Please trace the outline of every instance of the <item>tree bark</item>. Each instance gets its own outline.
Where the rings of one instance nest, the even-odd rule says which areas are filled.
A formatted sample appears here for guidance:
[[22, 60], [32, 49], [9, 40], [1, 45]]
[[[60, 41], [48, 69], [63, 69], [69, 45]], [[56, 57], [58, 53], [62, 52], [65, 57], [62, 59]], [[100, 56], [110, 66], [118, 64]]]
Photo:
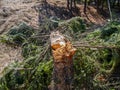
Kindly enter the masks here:
[[120, 4], [120, 0], [118, 0], [117, 5], [119, 8]]
[[73, 7], [72, 3], [73, 5], [73, 0], [70, 0], [70, 8], [72, 11], [72, 5]]
[[116, 0], [113, 0], [115, 1], [111, 1], [113, 2], [112, 6], [114, 9], [116, 2]]
[[70, 8], [69, 5], [70, 4], [69, 0], [67, 0], [67, 8], [69, 9]]
[[102, 12], [104, 9], [104, 5], [105, 1], [103, 0], [101, 2], [101, 6]]
[[76, 7], [76, 0], [73, 0], [74, 6], [75, 9]]
[[73, 86], [74, 71], [73, 68], [73, 60], [72, 58], [76, 50], [68, 40], [66, 40], [64, 36], [57, 31], [57, 32], [50, 33], [52, 34], [50, 35], [51, 41], [51, 45], [54, 61], [54, 67], [53, 71], [51, 84], [49, 86], [49, 90], [72, 90], [74, 89]]

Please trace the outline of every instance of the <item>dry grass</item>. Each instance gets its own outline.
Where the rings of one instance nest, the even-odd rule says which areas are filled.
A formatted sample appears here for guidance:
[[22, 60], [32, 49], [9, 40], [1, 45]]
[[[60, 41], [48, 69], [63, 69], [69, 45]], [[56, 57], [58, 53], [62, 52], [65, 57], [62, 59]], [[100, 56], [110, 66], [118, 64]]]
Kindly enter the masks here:
[[[26, 22], [30, 25], [35, 28], [38, 28], [38, 12], [36, 12], [36, 9], [35, 11], [34, 6], [37, 4], [34, 2], [30, 0], [26, 0], [29, 1], [30, 1], [32, 2], [24, 2], [23, 4], [23, 0], [1, 0], [0, 13], [0, 28], [1, 26], [0, 31], [1, 34], [7, 32], [8, 29], [24, 21], [25, 22]], [[18, 1], [20, 2], [17, 2]]]
[[7, 65], [15, 61], [22, 61], [21, 50], [21, 48], [19, 47], [15, 47], [9, 46], [5, 44], [0, 43], [0, 74], [1, 74], [3, 69], [7, 66], [9, 66]]

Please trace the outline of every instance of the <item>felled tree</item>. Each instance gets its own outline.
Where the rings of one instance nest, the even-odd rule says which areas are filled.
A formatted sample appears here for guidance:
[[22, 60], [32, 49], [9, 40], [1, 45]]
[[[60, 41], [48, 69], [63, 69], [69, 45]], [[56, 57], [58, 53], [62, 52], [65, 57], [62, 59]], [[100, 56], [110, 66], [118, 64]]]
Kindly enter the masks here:
[[73, 88], [73, 84], [72, 86], [73, 82], [74, 73], [73, 66], [73, 62], [72, 58], [75, 53], [76, 50], [68, 40], [66, 40], [64, 36], [57, 31], [56, 32], [52, 32], [50, 36], [51, 41], [51, 45], [54, 61], [54, 68], [52, 78], [51, 84], [49, 85], [49, 89], [52, 90], [72, 90]]

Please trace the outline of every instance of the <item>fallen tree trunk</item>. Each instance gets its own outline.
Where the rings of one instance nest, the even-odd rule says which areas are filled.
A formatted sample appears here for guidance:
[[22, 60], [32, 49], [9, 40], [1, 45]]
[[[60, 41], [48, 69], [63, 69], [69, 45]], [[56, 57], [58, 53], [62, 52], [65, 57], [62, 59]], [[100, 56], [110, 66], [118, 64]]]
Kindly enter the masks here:
[[73, 49], [73, 47], [69, 41], [65, 39], [66, 38], [62, 35], [57, 31], [58, 32], [52, 32], [50, 36], [51, 42], [52, 51], [54, 60], [54, 66], [52, 78], [51, 84], [49, 86], [49, 90], [72, 90], [74, 89], [73, 84], [74, 71], [73, 68], [73, 62], [72, 58], [76, 50], [74, 47]]

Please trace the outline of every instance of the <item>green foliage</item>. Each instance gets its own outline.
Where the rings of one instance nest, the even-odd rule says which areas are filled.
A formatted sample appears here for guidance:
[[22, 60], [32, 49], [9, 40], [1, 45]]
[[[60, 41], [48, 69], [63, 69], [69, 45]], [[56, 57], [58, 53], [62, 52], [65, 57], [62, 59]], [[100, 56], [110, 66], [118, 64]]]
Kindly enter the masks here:
[[[92, 86], [93, 85], [93, 88], [91, 90], [95, 89], [96, 90], [103, 89], [108, 90], [112, 88], [112, 89], [116, 89], [113, 87], [115, 87], [114, 85], [110, 87], [106, 84], [109, 83], [109, 85], [115, 84], [111, 82], [109, 82], [108, 76], [110, 77], [113, 72], [116, 73], [117, 73], [119, 66], [120, 62], [119, 57], [120, 59], [120, 53], [119, 55], [120, 49], [119, 51], [120, 30], [120, 23], [118, 22], [110, 22], [110, 23], [101, 29], [95, 30], [95, 31], [90, 33], [80, 41], [88, 42], [87, 44], [91, 46], [90, 50], [88, 47], [88, 49], [82, 48], [85, 49], [81, 51], [81, 54], [80, 59], [82, 59], [82, 61], [80, 62], [86, 61], [87, 64], [83, 67], [85, 71], [87, 66], [91, 66], [95, 68], [96, 68], [97, 71], [96, 72], [92, 72], [92, 71], [96, 70], [94, 69], [89, 67], [87, 70], [91, 69], [90, 70], [92, 73], [92, 74], [88, 75], [90, 74], [86, 75], [92, 78], [91, 79], [87, 79], [89, 77], [84, 78], [86, 79], [89, 80], [85, 82], [88, 83], [88, 84], [84, 84], [82, 83], [83, 87], [85, 85], [87, 85], [90, 89], [89, 84]], [[104, 76], [102, 77], [108, 79], [108, 81], [102, 81], [102, 80], [98, 78], [101, 77], [102, 74]], [[82, 77], [82, 79], [78, 82], [82, 81], [84, 74], [87, 74], [88, 71], [87, 71], [81, 76], [79, 76], [79, 78]], [[118, 47], [118, 49], [113, 48], [111, 47]], [[106, 48], [98, 48], [102, 46]], [[95, 46], [96, 48], [92, 48], [93, 45], [93, 47]], [[113, 80], [113, 81], [117, 83], [117, 82]], [[93, 80], [92, 81], [92, 82], [89, 81]], [[82, 62], [82, 64], [81, 67], [83, 64]], [[89, 64], [88, 62], [89, 60]], [[91, 61], [91, 65], [90, 63]], [[108, 47], [110, 48], [107, 48]], [[79, 52], [80, 54], [80, 51]], [[83, 57], [85, 58], [82, 58]], [[119, 75], [119, 72], [118, 73]]]
[[91, 90], [92, 90], [95, 88], [90, 86], [93, 86], [93, 81], [94, 83], [93, 77], [96, 70], [96, 68], [93, 63], [96, 61], [90, 57], [92, 56], [90, 50], [89, 49], [85, 50], [84, 51], [83, 53], [83, 49], [79, 49], [76, 54], [74, 60], [75, 58], [74, 63], [75, 71], [74, 82], [75, 90], [77, 90], [85, 88]]
[[[37, 39], [32, 37], [33, 33], [34, 35], [34, 30], [30, 27], [23, 23], [24, 24], [21, 24], [17, 27], [13, 28], [5, 35], [1, 37], [1, 41], [3, 42], [16, 44], [21, 45], [22, 49], [22, 55], [24, 58], [23, 62], [19, 63], [15, 62], [10, 66], [7, 67], [4, 72], [5, 72], [3, 77], [1, 78], [0, 85], [0, 90], [47, 90], [51, 80], [51, 76], [53, 67], [53, 61], [49, 58], [48, 60], [48, 55], [49, 57], [50, 53], [44, 54], [44, 51], [46, 51], [46, 47], [48, 43], [46, 44], [39, 44], [43, 38], [38, 40]], [[74, 69], [75, 67], [74, 74], [74, 86], [75, 90], [85, 89], [88, 90], [108, 90], [112, 89], [114, 90], [114, 87], [110, 88], [106, 86], [106, 82], [102, 81], [97, 77], [102, 74], [102, 75], [109, 76], [116, 68], [120, 62], [119, 57], [120, 59], [119, 53], [120, 53], [119, 49], [103, 48], [102, 49], [96, 48], [79, 48], [74, 58]], [[111, 23], [104, 27], [105, 28], [95, 30], [95, 31], [90, 33], [81, 39], [81, 41], [88, 42], [87, 45], [96, 46], [114, 46], [119, 47], [120, 45], [120, 23], [118, 22], [111, 22]], [[61, 23], [59, 24], [68, 27], [66, 31], [64, 31], [65, 34], [73, 36], [74, 38], [79, 37], [78, 33], [79, 34], [85, 31], [85, 26], [82, 19], [80, 17], [76, 17]], [[43, 26], [45, 30], [48, 30], [49, 26], [45, 27]]]
[[28, 38], [32, 35], [33, 35], [34, 31], [34, 29], [26, 24], [27, 23], [22, 23], [18, 26], [14, 27], [12, 27], [6, 35], [1, 36], [1, 40], [0, 38], [1, 42], [2, 42], [10, 44], [14, 44], [21, 45], [25, 42], [26, 42]]
[[58, 18], [53, 16], [54, 17], [49, 18], [51, 19], [45, 18], [43, 19], [41, 24], [40, 25], [40, 30], [43, 32], [41, 33], [45, 32], [49, 33], [47, 32], [51, 33], [49, 31], [54, 29], [58, 27], [59, 21], [59, 19]]
[[85, 32], [86, 27], [82, 18], [80, 17], [74, 17], [66, 21], [60, 22], [59, 26], [63, 25], [64, 27], [64, 25], [68, 27], [68, 30], [71, 30], [68, 32], [72, 31], [74, 34], [79, 32], [82, 33], [80, 32]]
[[38, 55], [40, 52], [40, 46], [36, 46], [35, 44], [31, 43], [26, 43], [22, 46], [23, 48], [22, 49], [22, 53], [23, 57], [27, 58], [31, 56], [31, 57], [34, 56]]
[[34, 32], [34, 29], [26, 24], [26, 22], [25, 24], [24, 22], [19, 25], [19, 26], [11, 28], [7, 34], [10, 35], [22, 34], [26, 37], [30, 37]]
[[26, 72], [22, 71], [12, 71], [8, 73], [5, 75], [5, 78], [7, 83], [7, 87], [10, 89], [14, 89], [19, 88], [17, 87], [23, 84], [24, 81], [25, 83], [25, 77], [26, 79], [25, 75], [26, 77]]
[[[36, 70], [34, 76], [31, 77], [32, 70], [35, 69], [34, 67], [33, 69], [30, 64], [29, 67], [29, 68], [26, 68], [26, 65], [24, 65], [24, 68], [20, 68], [20, 66], [17, 70], [18, 64], [16, 67], [15, 65], [13, 70], [13, 68], [10, 70], [8, 69], [10, 68], [6, 69], [10, 71], [8, 72], [6, 73], [2, 79], [1, 77], [1, 80], [4, 79], [3, 81], [2, 80], [0, 86], [1, 89], [0, 90], [10, 90], [8, 89], [13, 90], [45, 90], [47, 89], [49, 84], [51, 80], [52, 72], [53, 66], [52, 65], [53, 61], [51, 59], [50, 61], [46, 61], [42, 62], [37, 66], [36, 66]], [[4, 81], [7, 83], [4, 83], [2, 82]], [[32, 68], [32, 69], [28, 69], [30, 68]]]
[[98, 29], [96, 30], [93, 32], [92, 32], [89, 34], [84, 38], [82, 39], [89, 41], [91, 40], [100, 38], [101, 32], [102, 31]]
[[109, 38], [113, 33], [117, 33], [120, 32], [120, 27], [119, 29], [120, 23], [118, 22], [112, 22], [110, 23], [102, 29], [101, 35], [101, 39], [102, 37], [104, 39], [108, 37], [108, 40]]
[[3, 84], [4, 85], [0, 85], [0, 90], [8, 90], [8, 88]]
[[[4, 81], [1, 81], [0, 84], [1, 88], [3, 88], [6, 90], [10, 89], [11, 90], [43, 90], [48, 88], [48, 85], [50, 82], [52, 71], [52, 60], [48, 61], [42, 61], [46, 59], [45, 58], [41, 58], [40, 54], [45, 50], [45, 46], [40, 46], [39, 42], [31, 36], [35, 33], [33, 28], [24, 23], [22, 23], [17, 27], [13, 27], [7, 34], [2, 36], [0, 41], [8, 44], [19, 45], [22, 47], [22, 56], [24, 57], [24, 61], [20, 62], [19, 63], [15, 62], [9, 66], [4, 70], [4, 74], [2, 78], [0, 79]], [[3, 83], [1, 82], [7, 82], [5, 83], [1, 84]], [[5, 88], [9, 88], [7, 89], [6, 89]]]
[[79, 17], [75, 17], [75, 18], [70, 19], [68, 22], [69, 29], [73, 31], [74, 33], [83, 32], [85, 31], [85, 24], [83, 23], [83, 19]]
[[[83, 19], [80, 17], [75, 17], [71, 18], [71, 19], [59, 22], [60, 31], [63, 33], [64, 33], [64, 36], [65, 34], [67, 38], [71, 39], [79, 39], [80, 36], [79, 35], [84, 32], [86, 31], [86, 24], [85, 24]], [[72, 38], [70, 38], [70, 37], [71, 37]]]
[[31, 82], [30, 83], [30, 87], [29, 85], [27, 90], [47, 90], [48, 89], [48, 85], [50, 84], [52, 73], [52, 69], [53, 69], [52, 65], [53, 61], [52, 60], [50, 61], [44, 62], [39, 64], [39, 65], [36, 72], [34, 77], [33, 77]]

